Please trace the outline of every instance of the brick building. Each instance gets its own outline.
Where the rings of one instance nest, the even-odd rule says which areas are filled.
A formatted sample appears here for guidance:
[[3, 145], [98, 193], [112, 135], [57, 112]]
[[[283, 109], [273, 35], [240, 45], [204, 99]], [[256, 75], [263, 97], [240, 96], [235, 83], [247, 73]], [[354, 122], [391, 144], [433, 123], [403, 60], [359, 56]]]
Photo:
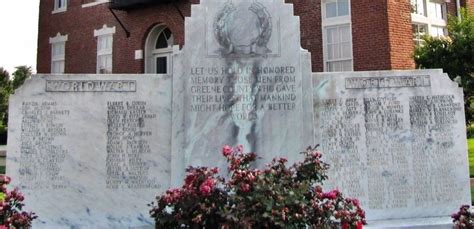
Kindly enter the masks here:
[[[173, 45], [184, 46], [184, 17], [191, 16], [191, 4], [198, 4], [198, 0], [41, 0], [40, 7], [37, 66], [39, 73], [169, 73], [172, 60]], [[301, 46], [310, 51], [312, 56], [312, 68], [314, 72], [327, 71], [355, 71], [368, 70], [411, 69], [415, 67], [412, 56], [415, 43], [421, 42], [420, 36], [427, 33], [437, 37], [446, 34], [446, 23], [447, 15], [458, 15], [459, 5], [474, 9], [474, 0], [285, 0], [294, 4], [294, 13], [301, 18]]]

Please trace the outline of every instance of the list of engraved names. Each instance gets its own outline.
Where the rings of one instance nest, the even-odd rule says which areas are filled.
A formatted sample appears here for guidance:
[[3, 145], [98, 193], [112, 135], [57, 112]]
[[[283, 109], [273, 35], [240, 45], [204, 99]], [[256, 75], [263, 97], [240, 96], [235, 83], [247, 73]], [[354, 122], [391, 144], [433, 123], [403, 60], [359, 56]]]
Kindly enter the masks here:
[[124, 188], [143, 189], [153, 189], [161, 187], [157, 178], [152, 178], [154, 174], [149, 174], [150, 166], [145, 157], [149, 157], [152, 153], [149, 142], [152, 141], [154, 134], [150, 123], [157, 118], [157, 115], [149, 112], [149, 104], [144, 101], [109, 101], [107, 104], [107, 154], [106, 162], [107, 174], [106, 180], [107, 188], [112, 189]]
[[[409, 96], [401, 99], [390, 95], [383, 97], [324, 99], [318, 100], [314, 103], [321, 121], [317, 128], [321, 128], [321, 151], [328, 152], [327, 159], [334, 169], [330, 170], [330, 186], [345, 187], [347, 194], [368, 200], [363, 204], [371, 209], [407, 208], [411, 202], [419, 206], [427, 206], [435, 202], [450, 201], [462, 194], [453, 192], [452, 190], [462, 190], [454, 180], [448, 178], [455, 176], [454, 172], [456, 164], [447, 155], [454, 145], [453, 133], [454, 125], [457, 124], [456, 116], [462, 111], [462, 104], [455, 102], [455, 95], [437, 95]], [[364, 169], [353, 169], [355, 167]]]
[[65, 126], [65, 121], [70, 114], [70, 110], [60, 108], [56, 102], [52, 101], [24, 101], [21, 106], [21, 111], [22, 117], [21, 121], [20, 156], [20, 163], [19, 173], [23, 188], [30, 189], [61, 189], [65, 188], [65, 180], [62, 175], [63, 165], [66, 156], [69, 152], [65, 147], [56, 143], [56, 139], [66, 137], [68, 133]]

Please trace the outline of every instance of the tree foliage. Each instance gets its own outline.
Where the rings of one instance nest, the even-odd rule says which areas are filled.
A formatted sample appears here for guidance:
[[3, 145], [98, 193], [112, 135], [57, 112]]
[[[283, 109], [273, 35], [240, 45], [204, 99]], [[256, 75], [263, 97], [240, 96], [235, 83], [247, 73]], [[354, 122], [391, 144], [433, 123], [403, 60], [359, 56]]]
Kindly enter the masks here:
[[21, 86], [24, 82], [25, 80], [31, 76], [32, 72], [31, 67], [23, 66], [19, 66], [15, 68], [17, 69], [16, 70], [13, 74], [13, 79], [11, 82], [13, 90], [15, 90]]
[[474, 12], [470, 12], [466, 9], [461, 9], [461, 17], [450, 17], [448, 21], [448, 37], [438, 37], [424, 36], [425, 44], [416, 47], [414, 56], [417, 67], [422, 68], [441, 68], [448, 74], [450, 78], [457, 81], [464, 89], [465, 101], [466, 121], [470, 123], [474, 122]]
[[[31, 67], [23, 66], [18, 66], [13, 74], [13, 79], [10, 79], [10, 75], [8, 71], [1, 67], [0, 68], [0, 135], [5, 135], [7, 131], [8, 115], [8, 101], [10, 94], [11, 94], [24, 83], [24, 81], [32, 75]], [[0, 136], [0, 143], [6, 143], [1, 141], [6, 141]]]
[[11, 92], [12, 91], [9, 73], [4, 68], [0, 67], [0, 134], [4, 134], [6, 131], [7, 120], [8, 106], [8, 99]]

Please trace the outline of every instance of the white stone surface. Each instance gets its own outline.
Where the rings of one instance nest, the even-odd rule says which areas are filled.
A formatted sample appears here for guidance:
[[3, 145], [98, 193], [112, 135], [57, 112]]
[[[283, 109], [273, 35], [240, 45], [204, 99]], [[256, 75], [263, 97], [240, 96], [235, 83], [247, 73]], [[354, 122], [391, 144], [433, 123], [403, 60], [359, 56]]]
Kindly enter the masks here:
[[395, 71], [336, 73], [313, 73], [315, 143], [320, 143], [324, 155], [323, 159], [330, 164], [329, 181], [325, 183], [326, 188], [340, 188], [346, 195], [358, 198], [366, 211], [368, 220], [408, 219], [432, 217], [447, 217], [454, 212], [463, 204], [471, 204], [465, 125], [463, 94], [462, 89], [439, 70], [419, 70], [415, 71]]
[[170, 180], [171, 124], [171, 77], [162, 75], [69, 75], [59, 76], [37, 75], [30, 79], [10, 97], [10, 109], [7, 168], [7, 174], [13, 178], [12, 186], [17, 186], [26, 196], [26, 210], [35, 211], [39, 217], [34, 223], [33, 228], [122, 228], [151, 226], [155, 223], [149, 216], [147, 204], [154, 200], [155, 196], [169, 187]]
[[453, 223], [451, 217], [426, 217], [428, 218], [406, 219], [391, 220], [379, 221], [369, 221], [366, 226], [363, 227], [366, 229], [453, 229]]
[[219, 166], [226, 172], [226, 163], [220, 152], [221, 146], [242, 144], [247, 151], [254, 151], [262, 158], [261, 163], [266, 163], [274, 157], [281, 156], [287, 157], [292, 161], [296, 160], [301, 152], [312, 143], [312, 128], [310, 87], [311, 83], [310, 56], [308, 52], [301, 49], [300, 42], [299, 18], [294, 16], [292, 4], [285, 4], [283, 0], [242, 0], [238, 1], [202, 0], [200, 5], [193, 5], [191, 9], [191, 17], [185, 19], [185, 31], [186, 35], [184, 48], [174, 56], [173, 105], [173, 140], [172, 180], [181, 183], [185, 166]]

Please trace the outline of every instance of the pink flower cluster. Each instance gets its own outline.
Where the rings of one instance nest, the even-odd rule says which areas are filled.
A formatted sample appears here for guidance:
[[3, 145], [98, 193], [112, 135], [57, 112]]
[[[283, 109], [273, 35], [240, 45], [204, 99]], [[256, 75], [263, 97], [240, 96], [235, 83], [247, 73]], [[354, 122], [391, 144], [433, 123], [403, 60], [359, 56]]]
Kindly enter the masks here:
[[322, 198], [326, 198], [331, 200], [335, 200], [338, 196], [340, 192], [338, 192], [340, 191], [336, 189], [329, 192], [325, 193], [322, 193]]
[[209, 178], [208, 178], [201, 184], [199, 189], [202, 195], [205, 196], [210, 196], [215, 187], [216, 181], [215, 179]]
[[255, 160], [256, 158], [256, 154], [254, 153], [244, 153], [243, 146], [241, 145], [236, 146], [235, 149], [227, 145], [223, 147], [222, 151], [222, 155], [227, 158], [229, 165], [228, 169], [231, 171], [239, 169], [248, 169], [249, 167], [249, 163]]
[[155, 218], [161, 218], [174, 223], [161, 225], [164, 228], [180, 228], [180, 224], [200, 223], [207, 220], [206, 214], [210, 214], [209, 218], [215, 217], [210, 213], [215, 211], [215, 202], [222, 198], [222, 191], [217, 188], [217, 184], [222, 180], [217, 175], [219, 171], [217, 168], [211, 168], [199, 167], [197, 168], [191, 167], [187, 169], [187, 174], [185, 178], [184, 183], [181, 188], [168, 189], [164, 194], [156, 197], [157, 203], [150, 211], [150, 215]]
[[467, 228], [474, 228], [474, 212], [470, 207], [469, 205], [462, 205], [459, 210], [458, 212], [452, 214], [451, 217], [453, 220], [454, 225], [456, 229]]
[[24, 196], [15, 188], [14, 190], [10, 191], [7, 190], [7, 186], [11, 180], [8, 176], [0, 175], [0, 192], [1, 190], [0, 199], [0, 225], [6, 228], [30, 228], [32, 220], [37, 218], [35, 214], [31, 212], [22, 211], [23, 206]]
[[230, 185], [235, 185], [238, 187], [240, 187], [240, 191], [244, 192], [249, 192], [254, 184], [254, 182], [261, 173], [263, 172], [257, 169], [253, 169], [255, 170], [235, 170], [233, 173], [232, 178], [229, 182]]
[[180, 189], [171, 189], [167, 190], [163, 197], [164, 201], [168, 204], [170, 204], [177, 201], [181, 198], [182, 194]]
[[361, 208], [360, 203], [357, 199], [353, 198], [344, 198], [339, 190], [335, 189], [328, 192], [323, 192], [322, 186], [316, 186], [314, 190], [315, 198], [311, 202], [314, 211], [321, 215], [324, 212], [333, 212], [335, 219], [341, 222], [341, 228], [346, 229], [352, 228], [361, 229], [365, 223], [366, 225], [365, 216], [365, 211]]
[[298, 228], [302, 225], [306, 225], [312, 228], [331, 228], [337, 224], [344, 228], [353, 228], [360, 229], [365, 222], [365, 213], [356, 199], [344, 198], [341, 192], [336, 189], [325, 193], [320, 185], [326, 178], [326, 170], [330, 167], [321, 161], [322, 154], [313, 148], [309, 148], [304, 154], [304, 161], [290, 166], [286, 166], [287, 158], [277, 158], [273, 160], [263, 169], [256, 169], [251, 167], [257, 158], [256, 153], [245, 153], [242, 145], [236, 147], [224, 146], [221, 153], [227, 160], [230, 175], [228, 180], [218, 176], [218, 168], [189, 168], [182, 187], [178, 189], [170, 189], [162, 195], [157, 197], [157, 203], [150, 212], [151, 216], [156, 220], [157, 228], [180, 228], [184, 226], [192, 228], [234, 228], [278, 228], [293, 227]]

